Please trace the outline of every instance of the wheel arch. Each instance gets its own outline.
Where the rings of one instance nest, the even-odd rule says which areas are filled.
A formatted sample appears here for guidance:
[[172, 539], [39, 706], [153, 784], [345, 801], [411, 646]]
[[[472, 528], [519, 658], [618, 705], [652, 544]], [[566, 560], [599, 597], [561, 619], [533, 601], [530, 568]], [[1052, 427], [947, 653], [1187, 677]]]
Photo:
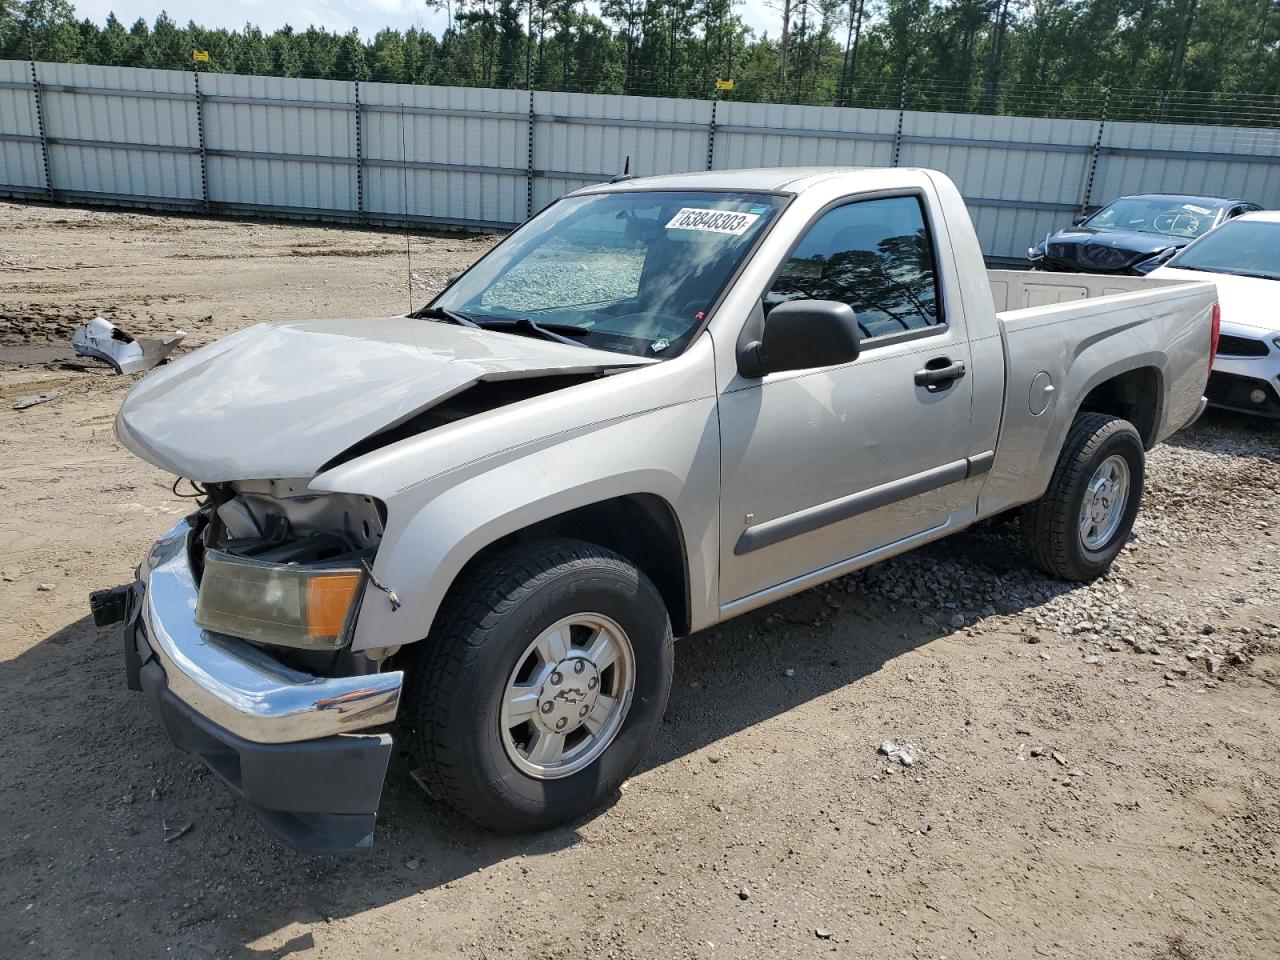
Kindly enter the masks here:
[[1144, 364], [1111, 374], [1090, 387], [1072, 418], [1071, 423], [1082, 413], [1105, 413], [1125, 419], [1134, 425], [1142, 439], [1144, 448], [1150, 450], [1155, 444], [1163, 413], [1164, 377], [1160, 368], [1152, 364]]
[[676, 637], [688, 634], [691, 622], [691, 604], [688, 553], [680, 523], [673, 507], [664, 498], [652, 493], [632, 493], [600, 500], [569, 509], [513, 530], [476, 550], [453, 579], [450, 589], [496, 552], [514, 545], [555, 538], [579, 540], [609, 549], [630, 561], [652, 581], [662, 597]]

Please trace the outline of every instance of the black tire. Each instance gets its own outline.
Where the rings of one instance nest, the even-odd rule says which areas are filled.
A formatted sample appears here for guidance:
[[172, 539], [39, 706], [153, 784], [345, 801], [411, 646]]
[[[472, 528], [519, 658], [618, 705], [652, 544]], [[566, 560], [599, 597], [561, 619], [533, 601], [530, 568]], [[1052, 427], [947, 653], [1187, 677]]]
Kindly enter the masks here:
[[[1050, 575], [1063, 580], [1085, 582], [1105, 575], [1128, 538], [1140, 505], [1145, 473], [1145, 452], [1141, 438], [1134, 426], [1126, 420], [1105, 414], [1087, 413], [1078, 416], [1068, 433], [1047, 490], [1041, 498], [1023, 508], [1021, 519], [1022, 538], [1027, 554], [1034, 564]], [[1101, 464], [1114, 454], [1123, 457], [1129, 469], [1128, 499], [1118, 527], [1109, 538], [1095, 549], [1087, 548], [1079, 528], [1079, 517], [1088, 485]]]
[[[450, 590], [408, 678], [406, 708], [413, 748], [431, 791], [477, 824], [508, 834], [545, 829], [577, 818], [610, 797], [646, 754], [666, 707], [672, 680], [673, 637], [665, 605], [651, 581], [625, 558], [602, 547], [574, 540], [548, 540], [507, 549], [481, 563]], [[518, 660], [536, 636], [562, 618], [587, 611], [608, 616], [626, 631], [634, 653], [635, 683], [630, 707], [607, 750], [582, 770], [556, 779], [537, 779], [515, 767], [503, 744], [500, 723], [502, 695]]]

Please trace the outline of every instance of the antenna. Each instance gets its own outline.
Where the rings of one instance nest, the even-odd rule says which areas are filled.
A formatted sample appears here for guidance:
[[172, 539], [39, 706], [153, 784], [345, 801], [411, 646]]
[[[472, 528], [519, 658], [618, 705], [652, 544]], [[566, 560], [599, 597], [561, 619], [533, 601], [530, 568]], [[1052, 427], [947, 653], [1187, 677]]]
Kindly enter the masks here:
[[611, 178], [608, 182], [611, 183], [621, 182], [632, 178], [630, 172], [630, 155], [627, 155], [624, 161], [624, 169], [622, 173]]
[[411, 237], [409, 232], [408, 215], [408, 184], [407, 177], [408, 171], [405, 126], [405, 106], [403, 101], [400, 106], [400, 128], [402, 152], [402, 214], [405, 225], [406, 233], [407, 288], [408, 292], [409, 312], [413, 313], [413, 281], [411, 251]]

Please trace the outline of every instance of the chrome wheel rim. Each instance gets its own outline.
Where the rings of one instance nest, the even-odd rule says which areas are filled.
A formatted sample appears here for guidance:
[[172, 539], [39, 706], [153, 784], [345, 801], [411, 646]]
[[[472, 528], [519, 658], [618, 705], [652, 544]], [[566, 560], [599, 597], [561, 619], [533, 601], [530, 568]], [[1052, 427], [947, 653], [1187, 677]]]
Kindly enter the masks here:
[[602, 755], [619, 732], [631, 704], [635, 680], [635, 655], [628, 635], [614, 620], [600, 614], [584, 613], [565, 617], [541, 632], [526, 648], [509, 677], [503, 695], [499, 728], [505, 752], [515, 767], [534, 779], [552, 779], [568, 776], [587, 767]]
[[1130, 471], [1127, 461], [1120, 455], [1111, 455], [1100, 464], [1086, 488], [1079, 515], [1079, 532], [1082, 544], [1086, 549], [1094, 551], [1101, 549], [1114, 537], [1121, 524], [1126, 511], [1130, 487]]

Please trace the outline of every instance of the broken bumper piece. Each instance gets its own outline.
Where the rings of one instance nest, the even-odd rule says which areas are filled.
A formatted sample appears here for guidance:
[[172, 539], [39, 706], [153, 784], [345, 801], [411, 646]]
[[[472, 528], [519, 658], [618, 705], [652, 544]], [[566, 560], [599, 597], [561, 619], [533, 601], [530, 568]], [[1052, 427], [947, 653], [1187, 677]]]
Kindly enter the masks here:
[[130, 591], [123, 635], [129, 687], [143, 690], [174, 744], [198, 757], [288, 845], [306, 854], [354, 853], [371, 848], [378, 804], [391, 750], [390, 734], [357, 732], [388, 724], [396, 715], [403, 677], [401, 672], [333, 678], [313, 676], [290, 669], [243, 641], [201, 630], [194, 622], [197, 588], [186, 551], [191, 528], [184, 519], [155, 544]]
[[98, 317], [76, 330], [73, 335], [73, 347], [76, 354], [106, 362], [122, 375], [143, 372], [161, 364], [185, 337], [185, 331], [178, 331], [158, 339], [150, 338], [135, 338], [103, 318]]

